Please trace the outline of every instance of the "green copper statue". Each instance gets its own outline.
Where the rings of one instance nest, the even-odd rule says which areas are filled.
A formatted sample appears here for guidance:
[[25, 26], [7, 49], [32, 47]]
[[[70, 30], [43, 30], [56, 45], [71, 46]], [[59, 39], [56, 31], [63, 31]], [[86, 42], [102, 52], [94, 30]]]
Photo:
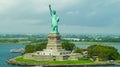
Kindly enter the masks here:
[[58, 31], [58, 27], [59, 17], [60, 16], [56, 15], [56, 11], [51, 9], [51, 5], [49, 5], [49, 7], [51, 18], [52, 23], [51, 27], [52, 29], [51, 33], [60, 33]]

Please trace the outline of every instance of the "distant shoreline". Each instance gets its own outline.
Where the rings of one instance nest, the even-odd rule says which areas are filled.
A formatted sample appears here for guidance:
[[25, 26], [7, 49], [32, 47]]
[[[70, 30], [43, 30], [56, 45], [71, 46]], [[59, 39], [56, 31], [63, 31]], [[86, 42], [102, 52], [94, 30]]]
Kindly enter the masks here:
[[15, 44], [16, 45], [23, 45], [24, 44], [25, 46], [25, 43], [0, 43], [0, 45], [9, 45], [7, 44], [11, 45]]
[[26, 44], [18, 43], [0, 43], [0, 45], [24, 45]]

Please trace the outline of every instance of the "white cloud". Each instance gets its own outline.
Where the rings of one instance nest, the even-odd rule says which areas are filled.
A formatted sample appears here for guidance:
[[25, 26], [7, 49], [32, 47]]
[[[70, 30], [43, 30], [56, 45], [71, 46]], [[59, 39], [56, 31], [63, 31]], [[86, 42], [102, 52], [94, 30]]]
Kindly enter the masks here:
[[21, 25], [25, 24], [29, 24], [34, 25], [35, 23], [35, 25], [43, 23], [41, 22], [43, 21], [36, 19], [37, 20], [33, 19], [29, 20], [31, 19], [25, 19], [23, 20], [15, 20], [17, 21], [13, 20], [15, 22], [13, 23], [23, 24]]
[[15, 6], [17, 2], [13, 0], [0, 0], [0, 13], [3, 13], [9, 9], [10, 9]]
[[80, 13], [77, 9], [76, 11], [70, 11], [65, 14], [72, 15], [76, 15]]
[[97, 12], [95, 11], [93, 11], [88, 14], [86, 15], [89, 17], [91, 17], [97, 15]]
[[57, 10], [61, 10], [67, 7], [73, 6], [74, 5], [79, 4], [80, 0], [75, 0], [77, 1], [71, 0], [0, 0], [0, 12], [3, 11], [1, 12], [8, 11], [9, 13], [9, 10], [13, 10], [18, 11], [14, 9], [21, 9], [25, 10], [30, 9], [30, 12], [33, 11], [41, 13], [48, 11], [48, 5], [50, 4], [53, 6], [51, 7]]
[[64, 9], [65, 8], [69, 8], [73, 6], [77, 5], [81, 3], [81, 0], [56, 0], [58, 1], [55, 0], [51, 2], [53, 3], [52, 4], [57, 8], [55, 9], [59, 8]]

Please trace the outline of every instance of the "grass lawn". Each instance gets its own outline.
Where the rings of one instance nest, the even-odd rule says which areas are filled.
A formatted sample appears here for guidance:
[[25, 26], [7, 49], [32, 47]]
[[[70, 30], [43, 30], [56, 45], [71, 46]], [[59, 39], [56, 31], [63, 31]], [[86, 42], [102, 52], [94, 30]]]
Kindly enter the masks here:
[[115, 60], [115, 62], [120, 62], [120, 60]]
[[22, 57], [19, 57], [17, 58], [13, 61], [18, 62], [29, 63], [42, 64], [93, 64], [94, 62], [90, 60], [84, 59], [77, 60], [73, 60], [59, 61], [39, 61], [27, 59], [23, 59]]
[[[96, 64], [94, 65], [99, 64], [97, 65], [104, 64], [108, 64], [110, 62], [106, 61], [93, 61], [86, 59], [80, 58], [82, 59], [77, 60], [73, 60], [59, 61], [39, 61], [28, 59], [24, 59], [24, 58], [20, 56], [18, 57], [13, 59], [14, 62], [19, 62], [17, 63], [21, 62], [20, 63], [35, 64], [36, 64], [40, 65], [38, 64], [43, 65], [47, 65], [45, 64], [50, 65], [64, 65], [69, 64], [67, 65], [71, 64], [75, 65], [74, 64], [84, 65], [84, 64], [88, 65], [92, 65]], [[113, 62], [120, 62], [120, 60], [116, 60]]]

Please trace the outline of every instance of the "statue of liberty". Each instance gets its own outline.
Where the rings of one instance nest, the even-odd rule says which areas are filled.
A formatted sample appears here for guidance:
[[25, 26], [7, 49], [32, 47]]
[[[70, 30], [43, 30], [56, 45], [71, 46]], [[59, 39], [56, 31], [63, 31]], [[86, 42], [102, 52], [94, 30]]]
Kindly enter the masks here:
[[58, 27], [59, 17], [60, 16], [56, 15], [56, 11], [51, 9], [51, 5], [49, 5], [49, 8], [51, 17], [51, 21], [52, 25], [51, 26], [52, 30], [51, 33], [60, 33], [58, 31]]

